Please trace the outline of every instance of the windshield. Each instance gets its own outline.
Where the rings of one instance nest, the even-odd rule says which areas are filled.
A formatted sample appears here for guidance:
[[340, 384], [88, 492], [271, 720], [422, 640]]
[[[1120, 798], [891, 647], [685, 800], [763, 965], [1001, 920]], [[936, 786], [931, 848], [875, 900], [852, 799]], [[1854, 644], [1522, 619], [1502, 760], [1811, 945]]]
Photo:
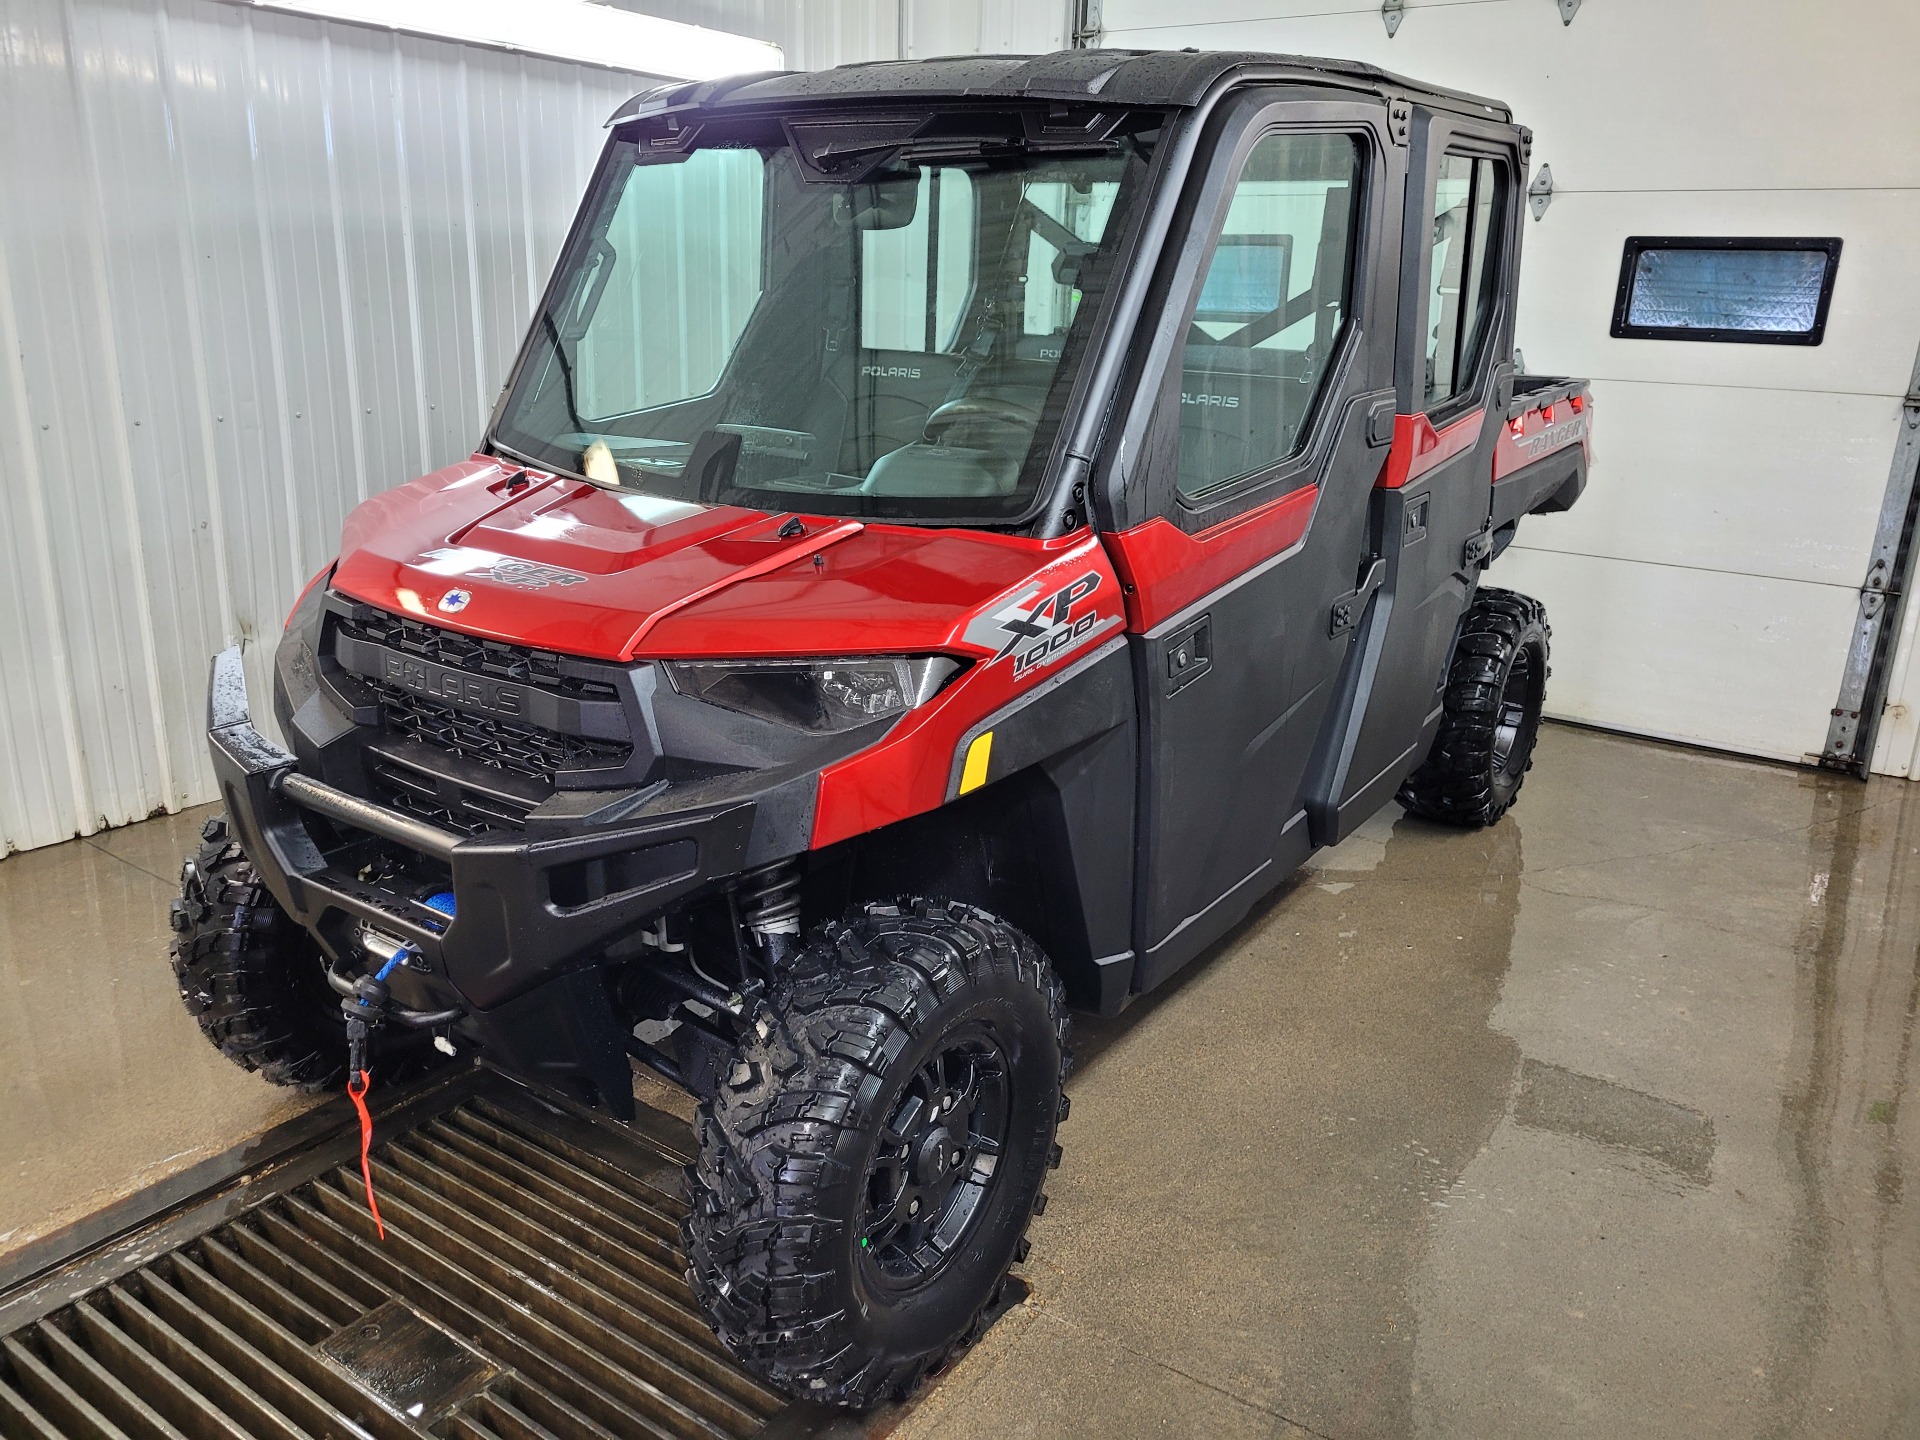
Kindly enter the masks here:
[[1024, 136], [1054, 123], [1051, 116], [952, 114], [782, 124], [768, 119], [711, 122], [663, 156], [646, 132], [614, 144], [494, 431], [497, 448], [543, 467], [671, 500], [957, 523], [1017, 519], [1032, 507], [1085, 333], [1105, 291], [1119, 234], [1145, 170], [1151, 118], [1107, 111], [1076, 153], [1029, 146]]

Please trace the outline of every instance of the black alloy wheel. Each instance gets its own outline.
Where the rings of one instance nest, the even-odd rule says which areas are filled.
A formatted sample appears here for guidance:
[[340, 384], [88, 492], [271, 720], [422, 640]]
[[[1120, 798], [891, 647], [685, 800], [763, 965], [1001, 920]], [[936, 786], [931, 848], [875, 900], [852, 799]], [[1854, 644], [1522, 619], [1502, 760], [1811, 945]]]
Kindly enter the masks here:
[[1061, 985], [1034, 942], [1008, 923], [967, 905], [917, 900], [871, 907], [853, 921], [825, 926], [793, 960], [789, 977], [752, 1020], [714, 1095], [702, 1102], [697, 1123], [698, 1159], [688, 1172], [690, 1206], [682, 1227], [692, 1290], [729, 1352], [768, 1383], [795, 1397], [857, 1408], [905, 1395], [980, 1336], [1013, 1264], [1027, 1255], [1027, 1225], [1045, 1208], [1044, 1178], [1061, 1157], [1054, 1131], [1066, 1114], [1067, 1017]]
[[966, 1240], [993, 1185], [997, 1163], [1007, 1139], [1009, 1095], [1006, 1057], [987, 1028], [976, 1024], [954, 1035], [915, 1073], [882, 1131], [867, 1173], [868, 1210], [859, 1240], [860, 1256], [876, 1286], [907, 1290], [931, 1281]]

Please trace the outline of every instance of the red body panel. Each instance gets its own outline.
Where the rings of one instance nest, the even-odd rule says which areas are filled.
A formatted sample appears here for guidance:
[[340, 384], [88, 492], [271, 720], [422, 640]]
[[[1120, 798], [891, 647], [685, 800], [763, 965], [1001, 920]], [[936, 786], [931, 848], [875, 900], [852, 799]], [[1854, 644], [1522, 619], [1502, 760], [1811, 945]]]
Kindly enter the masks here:
[[[624, 495], [475, 458], [374, 498], [348, 517], [335, 587], [354, 598], [473, 635], [593, 658], [817, 655], [943, 652], [968, 616], [1077, 543], [1073, 538], [1044, 542], [966, 530], [937, 530], [685, 504]], [[450, 589], [470, 597], [457, 612], [438, 609]], [[803, 532], [783, 539], [778, 532], [797, 518]], [[510, 496], [506, 488], [524, 476], [529, 483]]]
[[1402, 488], [1445, 461], [1470, 449], [1478, 441], [1485, 418], [1485, 409], [1480, 409], [1463, 416], [1442, 429], [1436, 429], [1425, 414], [1396, 415], [1391, 448], [1378, 483], [1379, 488], [1394, 489]]
[[[881, 743], [827, 769], [821, 774], [813, 844], [824, 845], [936, 807], [946, 801], [956, 746], [969, 728], [1126, 625], [1119, 582], [1103, 548], [1089, 531], [1048, 541], [969, 530], [941, 530], [700, 506], [625, 495], [476, 457], [368, 501], [348, 517], [334, 587], [355, 599], [477, 636], [598, 659], [941, 653], [973, 661], [929, 704], [908, 714]], [[460, 608], [440, 609], [452, 591]]]
[[935, 808], [946, 801], [958, 747], [969, 729], [1064, 666], [1070, 658], [1082, 657], [1126, 627], [1115, 573], [1099, 541], [1085, 530], [1063, 540], [1047, 542], [1004, 537], [978, 537], [1022, 551], [1028, 569], [1025, 578], [955, 616], [950, 609], [947, 642], [932, 648], [977, 660], [933, 701], [905, 717], [880, 744], [827, 768], [821, 775], [812, 841], [817, 848]]
[[1129, 627], [1144, 632], [1261, 562], [1299, 543], [1306, 533], [1319, 491], [1310, 485], [1191, 536], [1162, 517], [1106, 537], [1107, 548], [1124, 589]]
[[1522, 468], [1577, 442], [1584, 447], [1589, 444], [1591, 399], [1584, 395], [1576, 394], [1560, 402], [1535, 408], [1503, 425], [1497, 440], [1493, 462], [1493, 478], [1496, 483]]

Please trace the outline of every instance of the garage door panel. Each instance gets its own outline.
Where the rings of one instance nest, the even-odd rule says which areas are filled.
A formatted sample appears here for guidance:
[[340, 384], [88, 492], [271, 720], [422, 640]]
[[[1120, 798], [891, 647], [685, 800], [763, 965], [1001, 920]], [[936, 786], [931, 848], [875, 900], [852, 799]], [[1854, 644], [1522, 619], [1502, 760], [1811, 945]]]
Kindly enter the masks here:
[[1590, 484], [1574, 511], [1526, 519], [1520, 534], [1530, 548], [1754, 574], [1821, 584], [1857, 585], [1864, 574], [1901, 405], [1885, 397], [1604, 381], [1595, 383], [1595, 464]]
[[1652, 735], [1793, 761], [1822, 749], [1858, 598], [1853, 589], [1515, 547], [1495, 564], [1487, 580], [1534, 595], [1547, 605], [1553, 628], [1553, 670], [1547, 709], [1557, 716]]
[[1180, 8], [1181, 25], [1168, 25], [1169, 11], [1137, 0], [1107, 0], [1104, 45], [1246, 49], [1344, 57], [1505, 101], [1536, 134], [1535, 159], [1550, 161], [1559, 184], [1582, 190], [1823, 188], [1920, 185], [1920, 148], [1899, 141], [1920, 129], [1920, 90], [1911, 79], [1913, 56], [1920, 51], [1920, 8], [1894, 0], [1840, 0], [1756, 7], [1747, 0], [1612, 0], [1583, 7], [1568, 27], [1548, 0], [1491, 0], [1491, 4], [1409, 3], [1397, 36], [1389, 41], [1377, 5], [1201, 0]]
[[[1517, 338], [1531, 369], [1599, 378], [1901, 395], [1908, 384], [1920, 329], [1920, 290], [1912, 279], [1920, 270], [1920, 191], [1778, 191], [1755, 194], [1557, 194], [1542, 220], [1528, 223], [1524, 241]], [[1613, 338], [1609, 332], [1624, 239], [1629, 235], [1838, 235], [1844, 240], [1825, 337], [1818, 347]]]
[[[1163, 0], [1101, 0], [1104, 44], [1148, 47], [1170, 43], [1149, 38], [1156, 31], [1176, 29], [1186, 31], [1228, 23], [1257, 24], [1281, 21], [1296, 23], [1304, 19], [1340, 20], [1369, 19], [1385, 39], [1378, 0], [1370, 6], [1350, 0], [1221, 0], [1207, 0], [1180, 8], [1178, 24]], [[1453, 5], [1485, 4], [1488, 0], [1409, 0], [1407, 13]], [[1270, 42], [1257, 48], [1318, 54]], [[1213, 49], [1234, 48], [1219, 42], [1208, 44], [1197, 40], [1190, 43]]]

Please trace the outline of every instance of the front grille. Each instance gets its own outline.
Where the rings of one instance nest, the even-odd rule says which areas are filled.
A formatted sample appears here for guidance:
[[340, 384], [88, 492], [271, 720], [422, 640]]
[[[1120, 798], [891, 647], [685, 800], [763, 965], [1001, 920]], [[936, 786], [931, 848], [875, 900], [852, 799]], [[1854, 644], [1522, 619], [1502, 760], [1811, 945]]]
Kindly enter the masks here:
[[690, 1301], [677, 1236], [683, 1210], [676, 1155], [630, 1131], [480, 1074], [482, 1092], [433, 1103], [404, 1130], [388, 1109], [373, 1166], [387, 1238], [378, 1239], [364, 1200], [352, 1130], [279, 1164], [295, 1175], [257, 1183], [258, 1199], [215, 1194], [185, 1217], [159, 1221], [164, 1243], [138, 1232], [41, 1284], [27, 1302], [51, 1301], [0, 1339], [0, 1435], [311, 1437], [610, 1440], [614, 1437], [745, 1437], [759, 1433], [783, 1403], [731, 1363]]
[[449, 831], [471, 837], [497, 828], [522, 829], [532, 805], [459, 786], [459, 805], [448, 804], [434, 779], [397, 763], [375, 760], [369, 770], [380, 804]]
[[631, 757], [633, 745], [569, 735], [444, 704], [379, 681], [367, 681], [383, 705], [388, 728], [395, 736], [414, 740], [463, 759], [552, 785], [557, 771], [618, 768]]
[[[375, 800], [459, 834], [474, 835], [501, 828], [523, 828], [528, 810], [556, 788], [562, 775], [585, 771], [620, 771], [633, 760], [633, 743], [572, 734], [524, 719], [508, 718], [396, 685], [368, 671], [380, 667], [361, 650], [353, 676], [381, 709], [387, 736], [415, 751], [411, 767], [378, 760], [369, 766]], [[615, 670], [551, 652], [473, 637], [341, 599], [334, 607], [334, 639], [345, 662], [348, 641], [547, 694], [571, 703], [556, 708], [561, 715], [594, 710], [604, 713], [622, 701]], [[492, 787], [478, 782], [470, 766], [484, 767], [538, 786], [530, 795], [512, 793], [517, 786]], [[427, 757], [449, 757], [466, 765], [452, 768]], [[542, 717], [551, 720], [556, 710], [550, 701]], [[503, 787], [510, 794], [485, 793]]]
[[477, 638], [397, 615], [354, 604], [352, 615], [341, 614], [336, 622], [339, 633], [429, 661], [501, 680], [530, 685], [580, 699], [618, 700], [618, 690], [610, 683], [566, 673], [566, 658], [557, 653]]

